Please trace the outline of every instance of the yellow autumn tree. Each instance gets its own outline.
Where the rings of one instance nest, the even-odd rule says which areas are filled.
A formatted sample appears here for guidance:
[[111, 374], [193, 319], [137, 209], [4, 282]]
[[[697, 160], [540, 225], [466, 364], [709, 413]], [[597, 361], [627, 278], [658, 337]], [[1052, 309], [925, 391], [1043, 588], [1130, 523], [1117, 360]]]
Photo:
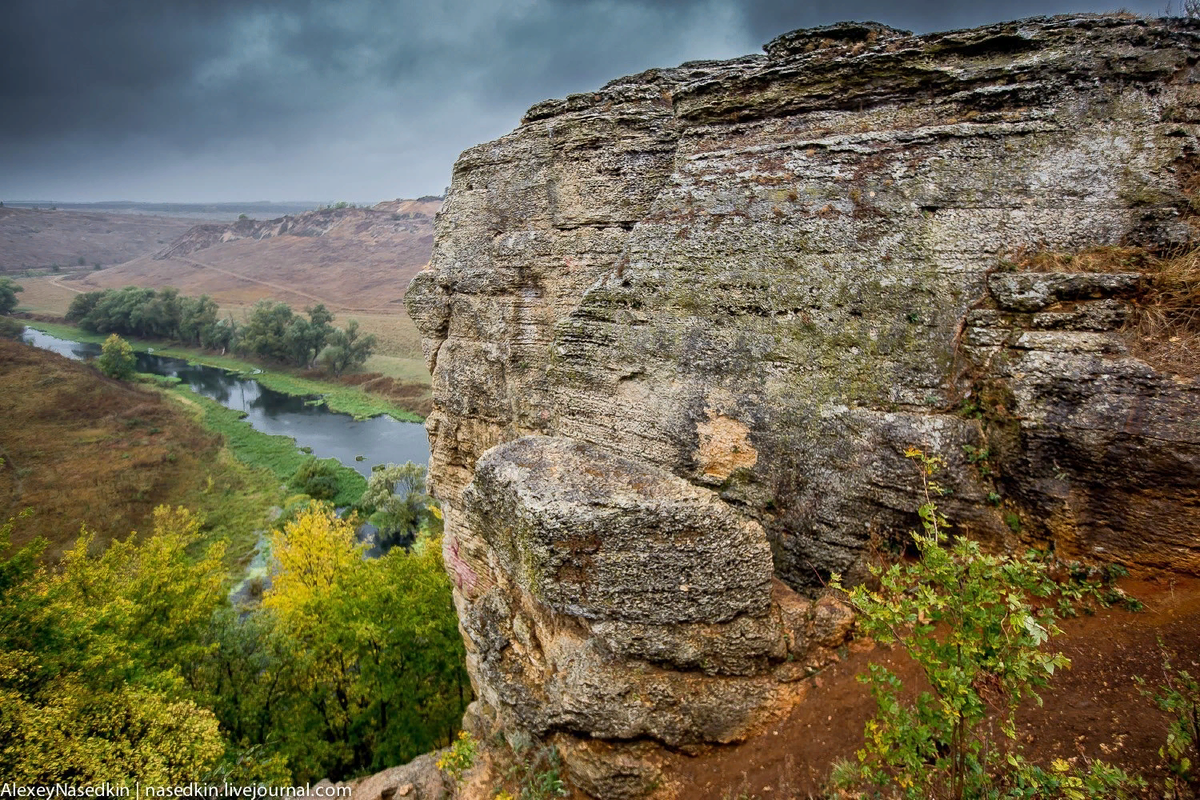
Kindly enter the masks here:
[[[114, 543], [101, 555], [90, 554], [93, 538], [86, 529], [56, 571], [38, 570], [24, 550], [0, 562], [0, 675], [0, 773], [27, 783], [110, 781], [119, 785], [137, 780], [173, 783], [199, 779], [218, 761], [225, 749], [215, 716], [197, 703], [186, 671], [206, 650], [206, 631], [214, 611], [223, 601], [223, 548], [213, 547], [197, 561], [185, 551], [198, 540], [201, 520], [184, 508], [155, 510], [153, 534], [141, 541], [136, 535]], [[6, 549], [11, 523], [0, 531], [0, 554]]]
[[362, 546], [355, 543], [355, 519], [340, 519], [333, 508], [325, 503], [313, 502], [271, 537], [271, 551], [275, 566], [270, 589], [264, 596], [263, 606], [275, 612], [292, 626], [303, 626], [304, 618], [312, 612], [314, 603], [328, 596], [335, 586], [362, 565]]
[[313, 503], [273, 538], [274, 574], [263, 601], [264, 612], [273, 614], [296, 646], [288, 665], [297, 684], [294, 694], [307, 702], [292, 707], [284, 737], [289, 748], [289, 762], [297, 765], [296, 779], [307, 779], [309, 774], [337, 778], [382, 769], [449, 742], [471, 697], [463, 665], [464, 653], [439, 541], [418, 541], [411, 552], [396, 547], [378, 559], [363, 559], [362, 546], [355, 543], [355, 522], [339, 519], [329, 505]]

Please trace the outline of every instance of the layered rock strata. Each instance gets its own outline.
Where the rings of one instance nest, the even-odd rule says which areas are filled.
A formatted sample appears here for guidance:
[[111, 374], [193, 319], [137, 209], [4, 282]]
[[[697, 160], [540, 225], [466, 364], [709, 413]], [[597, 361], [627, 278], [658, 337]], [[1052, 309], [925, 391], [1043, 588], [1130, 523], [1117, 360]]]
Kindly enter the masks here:
[[508, 729], [556, 739], [578, 778], [597, 797], [634, 795], [655, 779], [646, 748], [735, 741], [794, 694], [789, 683], [843, 642], [850, 619], [820, 588], [832, 571], [860, 577], [869, 551], [898, 544], [914, 526], [920, 478], [904, 454], [913, 446], [945, 458], [943, 509], [958, 529], [1000, 548], [1033, 539], [1073, 556], [1199, 573], [1200, 384], [1130, 357], [1120, 331], [1142, 292], [1142, 275], [1021, 274], [997, 269], [1015, 253], [1122, 244], [1164, 249], [1190, 243], [1200, 101], [1200, 25], [1116, 16], [1029, 20], [920, 38], [870, 23], [788, 33], [766, 45], [766, 55], [655, 70], [531, 109], [516, 132], [462, 154], [436, 228], [434, 257], [406, 294], [434, 380], [432, 484], [446, 511], [446, 552], [480, 709]]

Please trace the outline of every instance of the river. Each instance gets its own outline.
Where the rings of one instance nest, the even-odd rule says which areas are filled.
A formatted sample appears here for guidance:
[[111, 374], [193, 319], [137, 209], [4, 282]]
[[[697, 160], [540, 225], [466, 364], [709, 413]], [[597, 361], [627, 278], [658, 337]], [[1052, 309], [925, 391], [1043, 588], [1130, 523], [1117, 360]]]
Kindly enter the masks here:
[[[292, 437], [299, 448], [309, 448], [317, 458], [335, 458], [369, 479], [372, 465], [410, 461], [427, 465], [430, 454], [426, 431], [421, 423], [401, 422], [384, 415], [365, 420], [354, 420], [351, 415], [330, 411], [314, 397], [301, 397], [284, 394], [265, 387], [252, 378], [215, 367], [191, 364], [181, 359], [137, 352], [137, 371], [178, 378], [197, 393], [215, 400], [228, 408], [244, 412], [248, 423], [261, 432]], [[101, 345], [70, 341], [27, 327], [23, 336], [26, 342], [75, 360], [100, 356]]]

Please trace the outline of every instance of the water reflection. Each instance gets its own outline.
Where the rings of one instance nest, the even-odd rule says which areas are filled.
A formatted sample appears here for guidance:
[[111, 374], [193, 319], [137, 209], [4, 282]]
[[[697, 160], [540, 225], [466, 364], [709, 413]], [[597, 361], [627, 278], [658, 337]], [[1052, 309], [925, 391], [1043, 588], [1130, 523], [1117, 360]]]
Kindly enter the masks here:
[[[368, 478], [373, 464], [414, 462], [426, 465], [430, 454], [424, 425], [400, 422], [384, 415], [358, 422], [349, 415], [329, 411], [316, 397], [295, 397], [266, 388], [253, 379], [213, 367], [188, 364], [185, 360], [137, 352], [137, 369], [142, 372], [177, 377], [199, 394], [209, 397], [229, 408], [245, 412], [252, 427], [265, 433], [289, 436], [301, 447], [307, 447], [319, 458], [334, 458]], [[101, 345], [72, 342], [27, 327], [24, 336], [26, 342], [77, 360], [100, 356]]]

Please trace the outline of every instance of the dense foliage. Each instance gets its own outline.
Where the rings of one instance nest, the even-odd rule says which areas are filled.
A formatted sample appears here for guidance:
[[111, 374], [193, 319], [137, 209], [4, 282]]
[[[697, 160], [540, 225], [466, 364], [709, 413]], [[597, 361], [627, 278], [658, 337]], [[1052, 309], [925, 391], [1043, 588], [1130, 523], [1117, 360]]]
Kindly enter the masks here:
[[426, 491], [426, 468], [411, 461], [401, 465], [391, 464], [375, 467], [360, 502], [361, 506], [371, 513], [370, 521], [379, 528], [381, 538], [387, 540], [406, 539], [416, 534], [419, 528], [431, 523], [431, 515], [436, 514], [436, 509]]
[[332, 327], [334, 315], [321, 304], [305, 309], [306, 316], [296, 313], [286, 303], [263, 300], [253, 306], [245, 323], [240, 325], [231, 318], [220, 319], [218, 305], [208, 296], [186, 297], [171, 287], [160, 291], [136, 287], [87, 292], [74, 297], [65, 318], [92, 332], [175, 340], [189, 345], [223, 351], [230, 350], [253, 357], [303, 368], [311, 366], [319, 359], [335, 374], [361, 366], [371, 354], [376, 343], [373, 335], [359, 335], [357, 323], [351, 319], [345, 330]]
[[5, 277], [0, 279], [0, 315], [7, 315], [12, 313], [16, 308], [18, 304], [16, 293], [23, 291], [23, 287], [17, 284], [10, 279]]
[[[260, 607], [231, 607], [220, 545], [196, 556], [200, 519], [183, 509], [157, 509], [153, 536], [118, 541], [96, 556], [86, 530], [58, 570], [37, 569], [37, 543], [0, 560], [0, 774], [25, 782], [157, 782], [218, 781], [287, 783], [329, 777], [338, 779], [405, 762], [420, 753], [450, 743], [470, 695], [463, 664], [464, 653], [437, 540], [422, 540], [409, 552], [397, 549], [378, 559], [364, 560], [349, 521], [339, 519], [327, 505], [309, 504], [273, 537], [274, 571]], [[7, 550], [14, 519], [0, 528], [0, 552]]]
[[[26, 783], [111, 781], [124, 784], [135, 780], [177, 783], [202, 778], [224, 751], [216, 716], [204, 706], [183, 670], [206, 652], [205, 638], [211, 616], [222, 600], [222, 547], [213, 547], [196, 562], [184, 550], [198, 539], [199, 520], [185, 510], [162, 507], [155, 512], [153, 537], [114, 542], [100, 557], [88, 554], [93, 539], [86, 529], [57, 572], [36, 571], [39, 542], [22, 549], [0, 564], [0, 775]], [[0, 547], [7, 549], [13, 520], [0, 529]]]
[[329, 335], [325, 349], [321, 352], [320, 361], [333, 375], [340, 375], [349, 370], [361, 368], [374, 350], [377, 340], [374, 334], [360, 335], [357, 320], [350, 320], [345, 329], [334, 329]]

